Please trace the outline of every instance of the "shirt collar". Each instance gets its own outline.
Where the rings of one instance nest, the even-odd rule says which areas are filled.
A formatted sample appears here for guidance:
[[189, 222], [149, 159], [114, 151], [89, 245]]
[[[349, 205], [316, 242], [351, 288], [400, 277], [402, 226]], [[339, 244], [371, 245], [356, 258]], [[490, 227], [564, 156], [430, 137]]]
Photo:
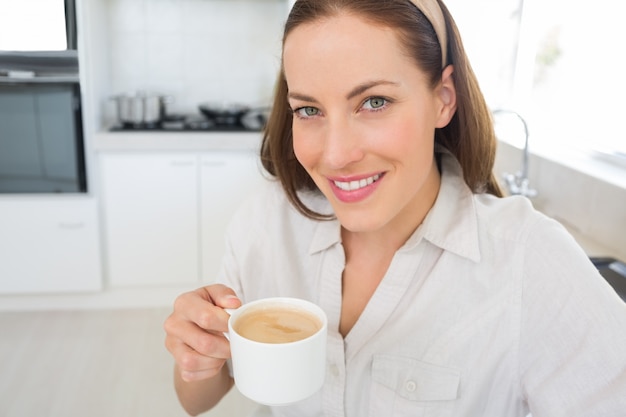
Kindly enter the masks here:
[[[441, 164], [442, 176], [440, 188], [436, 201], [421, 225], [407, 241], [399, 251], [409, 251], [413, 249], [424, 239], [441, 248], [476, 262], [480, 261], [480, 254], [478, 236], [477, 216], [473, 194], [464, 181], [461, 167], [453, 155], [444, 149], [438, 147], [437, 152], [441, 152]], [[314, 233], [309, 250], [311, 254], [321, 251], [341, 242], [341, 226], [337, 219], [325, 221], [319, 221]], [[332, 208], [326, 199], [319, 194], [314, 196], [309, 194], [303, 201], [310, 207], [318, 212], [327, 213], [332, 212]]]
[[446, 150], [439, 150], [441, 154], [441, 164], [442, 176], [440, 188], [436, 201], [424, 220], [422, 224], [404, 246], [406, 248], [414, 247], [419, 242], [418, 238], [420, 237], [441, 248], [476, 262], [480, 261], [480, 253], [478, 233], [478, 222], [474, 196], [472, 192], [463, 179], [462, 169], [455, 157]]

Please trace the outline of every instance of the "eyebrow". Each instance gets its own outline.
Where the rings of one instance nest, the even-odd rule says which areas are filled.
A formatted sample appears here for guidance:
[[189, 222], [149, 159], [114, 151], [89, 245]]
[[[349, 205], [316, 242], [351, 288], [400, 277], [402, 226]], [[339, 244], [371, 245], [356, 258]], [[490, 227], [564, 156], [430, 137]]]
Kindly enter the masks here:
[[361, 94], [374, 87], [382, 85], [388, 85], [397, 86], [398, 83], [386, 80], [375, 80], [367, 82], [358, 85], [349, 92], [346, 97], [347, 99], [351, 99]]
[[[373, 80], [358, 85], [351, 90], [345, 97], [349, 100], [361, 94], [374, 87], [382, 85], [388, 85], [397, 86], [399, 83], [386, 80]], [[307, 102], [318, 102], [314, 97], [299, 93], [295, 92], [288, 92], [288, 99], [294, 99]]]

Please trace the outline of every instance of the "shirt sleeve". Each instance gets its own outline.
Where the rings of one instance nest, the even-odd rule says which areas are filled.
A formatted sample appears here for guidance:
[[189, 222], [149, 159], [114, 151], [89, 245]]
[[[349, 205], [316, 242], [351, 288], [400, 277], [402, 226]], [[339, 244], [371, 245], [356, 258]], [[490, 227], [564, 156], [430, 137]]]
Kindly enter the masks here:
[[525, 252], [523, 281], [523, 305], [520, 342], [520, 372], [522, 388], [534, 417], [587, 417], [591, 416], [618, 417], [626, 415], [626, 305], [599, 273], [583, 251], [561, 225], [550, 219], [541, 219], [530, 228]]

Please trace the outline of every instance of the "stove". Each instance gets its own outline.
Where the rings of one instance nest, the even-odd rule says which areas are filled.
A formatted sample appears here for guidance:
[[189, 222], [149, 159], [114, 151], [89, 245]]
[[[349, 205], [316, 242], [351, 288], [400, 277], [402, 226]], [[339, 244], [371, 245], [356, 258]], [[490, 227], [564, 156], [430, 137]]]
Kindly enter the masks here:
[[615, 290], [622, 299], [626, 302], [626, 263], [620, 261], [609, 257], [592, 257], [591, 260], [601, 274]]
[[155, 131], [186, 132], [259, 132], [263, 130], [266, 120], [260, 117], [258, 119], [248, 120], [244, 123], [217, 123], [208, 119], [202, 115], [194, 114], [190, 115], [169, 115], [159, 122], [147, 124], [144, 123], [138, 124], [125, 123], [116, 125], [109, 129], [113, 132], [123, 132], [136, 131], [140, 132]]

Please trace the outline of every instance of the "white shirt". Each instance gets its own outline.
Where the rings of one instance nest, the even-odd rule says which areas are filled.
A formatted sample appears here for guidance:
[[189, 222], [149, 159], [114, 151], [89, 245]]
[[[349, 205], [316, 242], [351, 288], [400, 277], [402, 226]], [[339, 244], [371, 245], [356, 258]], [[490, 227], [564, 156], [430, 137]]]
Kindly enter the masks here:
[[[497, 198], [491, 195], [473, 194], [462, 180], [460, 167], [450, 154], [442, 155], [442, 181], [438, 199], [424, 221], [395, 256], [387, 272], [360, 317], [345, 339], [338, 332], [341, 308], [342, 277], [345, 261], [338, 221], [314, 221], [303, 217], [289, 204], [279, 184], [271, 182], [236, 214], [227, 236], [227, 249], [219, 280], [233, 288], [244, 302], [271, 296], [291, 296], [311, 300], [324, 308], [329, 320], [327, 377], [323, 389], [311, 398], [295, 405], [265, 410], [275, 416], [381, 417], [404, 416], [443, 417], [524, 417], [531, 411], [534, 417], [626, 417], [626, 305], [600, 275], [570, 235], [558, 223], [535, 211], [526, 199], [519, 197]], [[303, 197], [308, 206], [324, 214], [332, 211], [324, 197], [310, 193]]]

